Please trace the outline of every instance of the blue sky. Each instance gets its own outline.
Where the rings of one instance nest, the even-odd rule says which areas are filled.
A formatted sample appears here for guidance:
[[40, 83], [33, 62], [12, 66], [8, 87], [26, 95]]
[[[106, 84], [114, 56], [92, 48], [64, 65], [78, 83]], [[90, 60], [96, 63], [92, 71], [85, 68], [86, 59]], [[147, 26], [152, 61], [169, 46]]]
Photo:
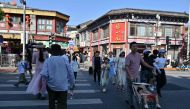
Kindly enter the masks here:
[[[188, 7], [190, 3], [190, 0], [26, 0], [29, 7], [38, 8], [40, 9], [55, 10], [68, 15], [70, 16], [70, 21], [67, 23], [70, 25], [77, 25], [86, 21], [90, 20], [94, 20], [99, 17], [111, 10], [113, 9], [128, 8], [147, 9], [162, 10], [171, 11], [175, 11], [184, 12], [184, 11], [188, 12]], [[18, 0], [17, 0], [18, 2], [20, 1]]]

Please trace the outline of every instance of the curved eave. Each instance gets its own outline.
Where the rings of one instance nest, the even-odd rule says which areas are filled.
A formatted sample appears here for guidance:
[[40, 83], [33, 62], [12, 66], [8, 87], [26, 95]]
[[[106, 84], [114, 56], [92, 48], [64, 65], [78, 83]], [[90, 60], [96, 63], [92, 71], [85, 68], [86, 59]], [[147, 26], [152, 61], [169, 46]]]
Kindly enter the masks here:
[[[40, 10], [32, 9], [27, 9], [26, 12], [26, 14], [33, 15], [46, 16], [57, 17], [62, 19], [66, 21], [69, 21], [69, 16], [63, 14], [59, 12], [55, 11]], [[19, 14], [23, 14], [23, 9], [15, 8], [0, 8], [2, 9], [4, 13]]]

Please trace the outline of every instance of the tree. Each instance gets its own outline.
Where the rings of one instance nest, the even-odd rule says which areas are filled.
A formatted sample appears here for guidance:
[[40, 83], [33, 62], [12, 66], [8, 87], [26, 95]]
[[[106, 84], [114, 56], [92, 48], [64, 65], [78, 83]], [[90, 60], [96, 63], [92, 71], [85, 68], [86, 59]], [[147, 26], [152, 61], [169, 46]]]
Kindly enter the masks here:
[[4, 17], [4, 13], [2, 9], [0, 7], [0, 19], [1, 21]]

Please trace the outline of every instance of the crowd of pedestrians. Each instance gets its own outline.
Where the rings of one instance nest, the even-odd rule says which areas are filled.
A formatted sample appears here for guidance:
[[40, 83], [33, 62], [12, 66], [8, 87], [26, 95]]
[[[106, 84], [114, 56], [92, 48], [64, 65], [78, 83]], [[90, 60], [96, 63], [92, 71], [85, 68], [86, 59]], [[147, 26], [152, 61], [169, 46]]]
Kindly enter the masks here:
[[[96, 79], [97, 75], [98, 77], [98, 85], [102, 86], [102, 91], [104, 94], [107, 90], [107, 86], [111, 81], [113, 85], [116, 85], [117, 89], [127, 93], [127, 99], [126, 101], [132, 109], [134, 109], [133, 94], [132, 84], [135, 82], [141, 82], [146, 83], [153, 84], [154, 80], [156, 81], [156, 87], [157, 91], [156, 96], [156, 108], [160, 109], [161, 107], [159, 103], [158, 96], [161, 97], [161, 89], [166, 83], [166, 77], [164, 69], [167, 63], [167, 59], [164, 57], [166, 52], [164, 49], [157, 50], [153, 50], [153, 51], [152, 55], [150, 50], [146, 49], [143, 52], [143, 54], [137, 53], [138, 47], [136, 42], [131, 42], [130, 45], [131, 52], [127, 55], [123, 50], [119, 55], [119, 57], [117, 57], [111, 52], [108, 53], [108, 56], [100, 57], [100, 52], [96, 51], [92, 59], [92, 65], [94, 76], [94, 82], [97, 82]], [[147, 106], [146, 102], [144, 108], [148, 109], [148, 104]]]
[[[46, 50], [43, 46], [36, 47], [35, 51], [28, 57], [32, 57], [27, 61], [22, 61], [19, 55], [17, 65], [19, 73], [19, 78], [18, 82], [14, 85], [19, 88], [19, 84], [22, 83], [28, 85], [26, 92], [33, 94], [38, 97], [37, 98], [42, 100], [46, 99], [46, 91], [48, 92], [49, 104], [49, 109], [55, 109], [55, 103], [58, 109], [67, 109], [67, 94], [69, 89], [70, 94], [73, 95], [73, 91], [75, 86], [75, 81], [77, 78], [77, 74], [80, 68], [79, 63], [85, 60], [85, 55], [83, 55], [76, 53], [71, 54], [70, 52], [65, 50], [61, 50], [61, 46], [57, 44], [53, 44], [50, 49]], [[134, 108], [133, 103], [133, 91], [132, 86], [133, 82], [138, 82], [151, 83], [154, 77], [156, 81], [157, 95], [161, 98], [161, 89], [166, 83], [166, 77], [164, 69], [168, 60], [164, 57], [166, 52], [164, 49], [158, 50], [153, 50], [152, 55], [150, 50], [146, 49], [143, 51], [143, 55], [137, 52], [138, 48], [136, 42], [131, 42], [130, 45], [131, 52], [127, 55], [123, 50], [117, 58], [110, 50], [107, 56], [101, 57], [99, 51], [96, 51], [92, 59], [92, 68], [93, 72], [94, 80], [101, 88], [103, 93], [107, 93], [109, 81], [118, 88], [117, 89], [127, 93], [126, 101], [132, 109]], [[31, 78], [30, 82], [27, 81], [25, 75], [26, 71], [29, 71]], [[33, 76], [31, 73], [31, 67], [32, 69], [31, 63], [35, 64], [35, 72]], [[157, 99], [156, 105], [158, 109], [162, 108], [161, 107], [158, 98]], [[145, 104], [144, 108], [148, 108], [148, 104]]]

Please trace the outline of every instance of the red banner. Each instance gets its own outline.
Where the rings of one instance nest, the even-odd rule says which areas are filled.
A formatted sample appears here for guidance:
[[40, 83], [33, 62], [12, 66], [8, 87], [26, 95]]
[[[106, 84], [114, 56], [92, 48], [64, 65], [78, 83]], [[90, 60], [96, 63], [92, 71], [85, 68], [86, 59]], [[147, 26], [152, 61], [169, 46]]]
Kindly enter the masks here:
[[124, 42], [125, 40], [124, 36], [125, 38], [125, 22], [119, 22], [117, 23], [112, 23], [112, 33], [111, 42]]

